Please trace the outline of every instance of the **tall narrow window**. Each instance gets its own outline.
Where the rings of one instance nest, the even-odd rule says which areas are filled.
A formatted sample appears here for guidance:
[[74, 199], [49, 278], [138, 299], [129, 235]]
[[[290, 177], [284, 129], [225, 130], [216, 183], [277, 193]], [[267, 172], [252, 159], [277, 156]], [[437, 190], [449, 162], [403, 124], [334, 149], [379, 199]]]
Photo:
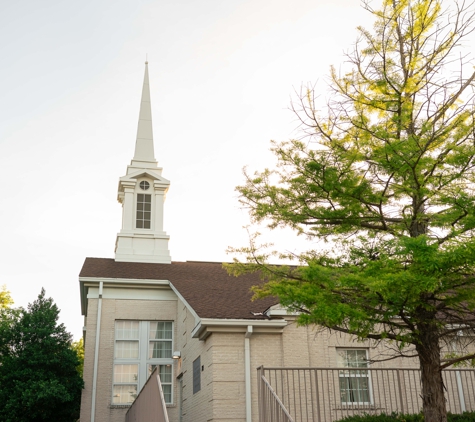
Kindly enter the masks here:
[[372, 400], [371, 394], [370, 375], [368, 370], [363, 368], [368, 368], [367, 350], [363, 349], [338, 349], [337, 354], [338, 366], [346, 368], [339, 371], [339, 382], [341, 403], [346, 405], [371, 404]]
[[173, 343], [173, 321], [141, 321], [119, 320], [115, 322], [115, 342], [114, 359], [112, 404], [131, 404], [153, 370], [157, 365], [166, 403], [172, 404], [172, 385], [173, 363], [172, 355]]
[[198, 358], [193, 361], [193, 395], [201, 390], [201, 366], [200, 355]]
[[140, 228], [149, 229], [151, 228], [151, 194], [137, 194], [137, 198], [136, 221], [136, 228]]

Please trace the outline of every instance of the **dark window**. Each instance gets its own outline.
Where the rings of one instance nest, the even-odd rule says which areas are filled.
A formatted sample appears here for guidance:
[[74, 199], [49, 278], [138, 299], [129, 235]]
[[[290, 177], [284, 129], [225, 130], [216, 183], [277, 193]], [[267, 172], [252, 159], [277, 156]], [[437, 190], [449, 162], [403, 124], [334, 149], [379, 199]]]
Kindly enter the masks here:
[[139, 185], [142, 190], [148, 190], [150, 186], [149, 182], [145, 181], [141, 181]]
[[137, 197], [136, 223], [136, 227], [139, 228], [150, 229], [151, 225], [151, 195], [147, 194], [138, 194]]
[[193, 362], [193, 394], [197, 393], [201, 388], [201, 366], [200, 357], [199, 357], [194, 361]]

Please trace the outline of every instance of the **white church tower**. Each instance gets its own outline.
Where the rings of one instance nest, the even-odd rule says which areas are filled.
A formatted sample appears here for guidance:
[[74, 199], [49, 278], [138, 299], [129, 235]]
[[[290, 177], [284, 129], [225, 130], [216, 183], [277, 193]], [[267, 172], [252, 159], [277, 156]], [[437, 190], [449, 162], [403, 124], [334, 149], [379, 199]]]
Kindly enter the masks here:
[[162, 176], [162, 168], [158, 167], [154, 154], [150, 94], [148, 71], [148, 62], [146, 62], [135, 151], [131, 164], [127, 168], [126, 175], [119, 179], [118, 200], [122, 205], [123, 210], [122, 229], [117, 235], [115, 251], [115, 261], [162, 263], [172, 263], [168, 247], [169, 236], [165, 232], [163, 228], [164, 204], [165, 198], [170, 182]]

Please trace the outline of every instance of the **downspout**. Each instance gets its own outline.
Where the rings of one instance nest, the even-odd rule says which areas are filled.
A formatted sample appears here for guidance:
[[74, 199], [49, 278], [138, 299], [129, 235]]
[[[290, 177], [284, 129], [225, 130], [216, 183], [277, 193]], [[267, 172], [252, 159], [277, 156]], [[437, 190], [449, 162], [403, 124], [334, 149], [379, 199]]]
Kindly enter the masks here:
[[251, 366], [250, 343], [250, 338], [253, 333], [253, 326], [249, 325], [246, 332], [245, 337], [245, 353], [244, 357], [245, 367], [245, 385], [246, 417], [246, 422], [252, 422], [252, 410], [251, 405], [252, 401], [251, 390]]
[[94, 355], [93, 378], [92, 400], [91, 411], [91, 422], [95, 422], [95, 409], [96, 401], [97, 385], [98, 363], [99, 346], [100, 336], [101, 315], [102, 307], [103, 281], [99, 282], [99, 292], [98, 301], [97, 316], [96, 329], [95, 350]]

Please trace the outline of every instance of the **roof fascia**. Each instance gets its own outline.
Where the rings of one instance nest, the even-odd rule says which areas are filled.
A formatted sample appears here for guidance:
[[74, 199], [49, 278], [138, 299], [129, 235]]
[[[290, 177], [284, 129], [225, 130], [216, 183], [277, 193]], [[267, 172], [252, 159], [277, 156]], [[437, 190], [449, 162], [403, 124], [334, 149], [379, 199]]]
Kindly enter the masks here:
[[197, 326], [201, 321], [200, 317], [198, 315], [194, 309], [181, 294], [178, 290], [173, 284], [172, 282], [169, 282], [169, 285], [178, 297], [185, 305], [192, 315], [194, 316], [195, 320], [195, 326]]
[[200, 340], [204, 340], [213, 332], [227, 332], [231, 331], [245, 333], [249, 325], [257, 329], [253, 332], [281, 332], [284, 327], [289, 323], [285, 319], [268, 320], [258, 320], [236, 319], [226, 319], [206, 318], [202, 318], [192, 331], [192, 338], [199, 338]]
[[87, 311], [87, 291], [89, 287], [97, 287], [101, 281], [104, 287], [126, 287], [130, 286], [135, 288], [162, 287], [162, 288], [169, 287], [170, 284], [168, 280], [135, 279], [99, 278], [101, 277], [79, 277], [80, 287], [81, 311], [82, 315], [86, 315]]
[[170, 181], [161, 176], [162, 175], [157, 174], [157, 171], [154, 171], [150, 169], [139, 169], [139, 170], [121, 177], [120, 177], [119, 181], [121, 182], [128, 181], [132, 180], [135, 181], [144, 175], [148, 176], [156, 181], [158, 181], [168, 185], [170, 184]]

